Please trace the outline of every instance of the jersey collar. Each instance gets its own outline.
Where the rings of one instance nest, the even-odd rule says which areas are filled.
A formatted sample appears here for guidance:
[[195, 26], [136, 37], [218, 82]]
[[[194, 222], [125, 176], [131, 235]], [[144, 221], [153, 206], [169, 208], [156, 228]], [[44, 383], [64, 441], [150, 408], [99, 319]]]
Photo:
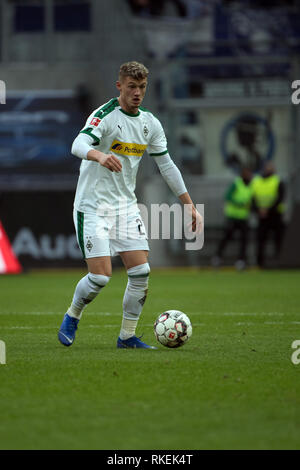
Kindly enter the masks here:
[[137, 111], [139, 112], [135, 114], [127, 112], [121, 108], [120, 107], [120, 111], [126, 115], [132, 117], [136, 117], [140, 115], [140, 111]]

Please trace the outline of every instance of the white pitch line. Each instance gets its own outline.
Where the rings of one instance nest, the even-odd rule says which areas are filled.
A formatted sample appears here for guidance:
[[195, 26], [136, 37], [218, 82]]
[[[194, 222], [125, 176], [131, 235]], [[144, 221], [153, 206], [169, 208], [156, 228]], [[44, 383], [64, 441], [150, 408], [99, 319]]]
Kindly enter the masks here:
[[[251, 316], [249, 317], [256, 316], [260, 317], [267, 316], [279, 316], [281, 317], [287, 315], [286, 313], [278, 312], [203, 312], [197, 311], [199, 312], [189, 312], [190, 317], [194, 315], [207, 316]], [[0, 311], [0, 315], [20, 315], [22, 316], [27, 315], [38, 316], [57, 315], [61, 315], [63, 316], [65, 312], [61, 313], [62, 312], [44, 311], [40, 312], [34, 311], [30, 312], [26, 312]], [[90, 312], [85, 312], [85, 316], [122, 316], [122, 312], [104, 312], [100, 311], [96, 312], [94, 310]]]
[[287, 314], [280, 312], [189, 312], [189, 316], [196, 315], [201, 315], [206, 316], [204, 315], [215, 316], [283, 316]]
[[298, 321], [278, 321], [280, 322], [265, 321], [264, 324], [272, 325], [275, 324], [300, 324], [300, 322]]
[[250, 322], [236, 322], [235, 325], [240, 326], [247, 326], [263, 324], [266, 325], [287, 325], [296, 324], [300, 324], [300, 322], [296, 321], [270, 321], [258, 322], [254, 322], [248, 321]]
[[2, 311], [1, 313], [0, 311], [0, 315], [22, 315], [20, 316], [27, 315], [37, 316], [48, 315], [52, 315], [59, 314], [56, 312], [17, 312], [7, 311], [9, 312]]
[[[4, 330], [33, 330], [40, 329], [38, 330], [47, 329], [53, 329], [57, 330], [59, 326], [60, 325], [56, 326], [7, 326], [1, 327], [1, 331]], [[85, 325], [85, 327], [94, 328], [114, 327], [120, 328], [119, 327], [119, 325]]]
[[0, 330], [17, 330], [15, 329], [28, 330], [45, 329], [56, 329], [56, 327], [42, 326], [9, 326], [5, 326], [0, 328], [2, 329]]
[[[237, 326], [250, 326], [262, 324], [269, 325], [290, 325], [294, 324], [299, 325], [300, 321], [284, 321], [272, 322], [268, 321], [262, 322], [254, 322], [248, 321], [250, 322], [239, 322], [233, 323]], [[40, 329], [38, 330], [47, 329], [57, 329], [57, 326], [5, 326], [0, 328], [3, 330], [33, 330]], [[101, 329], [106, 328], [119, 328], [119, 325], [113, 324], [96, 325], [94, 324], [85, 324], [84, 327], [89, 328], [97, 329], [97, 328]], [[141, 327], [149, 328], [153, 328], [153, 323], [141, 325]], [[204, 323], [193, 323], [192, 326], [194, 327], [203, 326], [207, 325]]]
[[[65, 312], [64, 313], [58, 312], [45, 312], [47, 311], [41, 312], [14, 312], [8, 311], [10, 312], [2, 312], [4, 311], [0, 312], [0, 315], [22, 315], [20, 316], [26, 315], [30, 316], [30, 315], [34, 316], [55, 315], [59, 315], [63, 316]], [[90, 316], [96, 315], [97, 316], [116, 316], [121, 315], [122, 317], [122, 313], [100, 312], [86, 312], [85, 315]]]

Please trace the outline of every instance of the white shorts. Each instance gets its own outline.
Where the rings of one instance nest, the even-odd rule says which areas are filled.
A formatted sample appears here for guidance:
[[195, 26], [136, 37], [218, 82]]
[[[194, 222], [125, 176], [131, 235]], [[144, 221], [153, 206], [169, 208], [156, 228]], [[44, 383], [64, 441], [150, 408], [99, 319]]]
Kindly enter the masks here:
[[139, 210], [132, 214], [127, 216], [101, 216], [96, 214], [79, 212], [74, 208], [73, 216], [77, 239], [80, 248], [85, 259], [90, 258], [106, 256], [115, 256], [124, 251], [143, 250], [149, 251], [149, 247], [148, 243], [146, 230], [140, 214]]

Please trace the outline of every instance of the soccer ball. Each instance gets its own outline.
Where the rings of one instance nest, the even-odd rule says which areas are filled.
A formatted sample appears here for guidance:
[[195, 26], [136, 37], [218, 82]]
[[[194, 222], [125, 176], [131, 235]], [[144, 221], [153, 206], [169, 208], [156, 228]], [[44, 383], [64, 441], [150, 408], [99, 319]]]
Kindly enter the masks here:
[[176, 310], [169, 310], [159, 315], [154, 324], [154, 332], [157, 340], [163, 345], [170, 348], [177, 348], [184, 345], [192, 335], [192, 325], [190, 320], [188, 316], [184, 313], [180, 311]]

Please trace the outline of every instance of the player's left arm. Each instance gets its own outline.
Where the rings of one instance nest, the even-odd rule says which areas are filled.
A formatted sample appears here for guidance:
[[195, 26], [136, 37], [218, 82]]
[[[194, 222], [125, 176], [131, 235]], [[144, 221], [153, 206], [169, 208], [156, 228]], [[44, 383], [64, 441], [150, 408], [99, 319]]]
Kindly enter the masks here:
[[203, 217], [197, 210], [186, 188], [182, 175], [180, 171], [173, 161], [168, 153], [164, 155], [155, 157], [155, 161], [159, 168], [160, 173], [170, 188], [172, 192], [176, 195], [185, 207], [191, 217], [191, 223], [189, 224], [192, 231], [196, 233], [201, 233], [203, 230]]
[[203, 230], [203, 219], [201, 215], [197, 210], [186, 188], [182, 175], [180, 171], [171, 158], [167, 149], [167, 140], [162, 126], [159, 120], [153, 117], [152, 122], [152, 132], [148, 147], [148, 152], [150, 156], [154, 157], [154, 159], [159, 168], [161, 174], [173, 193], [178, 197], [191, 216], [190, 229], [197, 233], [201, 233]]

